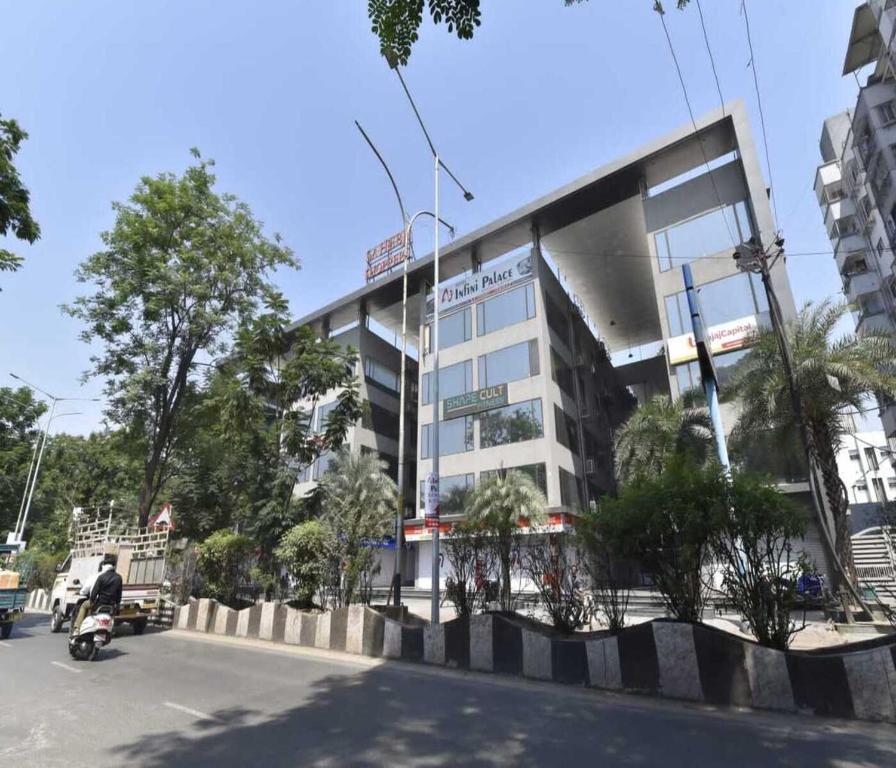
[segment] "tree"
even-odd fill
[[[589,623],[593,615],[592,603],[588,600],[585,562],[576,548],[574,538],[568,534],[553,534],[547,537],[547,541],[534,543],[528,547],[523,558],[524,568],[538,592],[541,602],[551,619],[555,629],[568,635]]]
[[[14,160],[23,142],[29,136],[14,119],[0,119],[0,237],[10,233],[18,239],[33,243],[40,237],[40,226],[32,217],[30,210],[30,193],[24,185],[14,164]],[[22,258],[0,247],[0,271],[15,271],[21,267]]]
[[[300,607],[307,608],[312,607],[327,572],[327,563],[331,561],[336,543],[333,539],[331,530],[319,520],[308,520],[293,527],[282,538],[276,552],[277,559],[294,579],[296,594]]]
[[[110,419],[145,437],[146,453],[138,503],[139,525],[145,525],[158,493],[169,478],[180,435],[179,420],[184,403],[196,383],[195,371],[202,358],[226,354],[232,335],[252,318],[261,299],[273,293],[265,275],[277,266],[298,266],[290,250],[280,245],[280,237],[269,240],[247,205],[231,195],[216,193],[211,161],[203,161],[193,149],[198,162],[179,177],[170,173],[142,179],[128,203],[114,203],[116,219],[113,229],[101,235],[105,248],[84,261],[76,274],[80,282],[95,284],[95,292],[79,297],[66,311],[87,324],[81,338],[99,344],[102,350],[92,358],[91,374],[105,377]]]
[[[618,564],[614,564],[609,547],[599,532],[599,519],[601,512],[596,508],[588,507],[579,511],[576,520],[575,534],[578,553],[591,580],[592,595],[595,605],[595,615],[602,614],[605,624],[612,633],[618,633],[624,626],[631,591],[619,577],[617,572]]]
[[[634,411],[616,434],[615,446],[617,477],[622,485],[639,476],[654,477],[659,476],[670,457],[685,454],[698,464],[702,464],[710,457],[713,438],[711,421],[698,393],[688,392],[675,401],[665,395],[657,395]]]
[[[848,520],[848,498],[837,468],[836,455],[846,428],[843,416],[851,409],[862,410],[873,393],[888,399],[896,397],[896,351],[891,334],[870,329],[860,335],[848,333],[835,340],[833,336],[838,323],[850,309],[847,304],[834,304],[827,300],[816,304],[807,303],[786,330],[792,349],[795,383],[801,394],[804,421],[809,431],[821,465],[826,493],[834,516],[832,536],[838,558],[855,580]],[[740,400],[742,410],[735,431],[735,437],[746,443],[772,435],[785,445],[797,431],[787,380],[783,370],[778,344],[772,332],[759,334],[756,344],[741,362],[728,386],[728,396]]]
[[[38,421],[46,410],[46,405],[34,399],[32,391],[26,387],[17,388],[0,387],[0,532],[12,531],[19,512],[36,442],[39,437]]]
[[[723,588],[729,600],[746,620],[760,644],[786,651],[791,637],[797,630],[790,617],[796,598],[796,559],[792,558],[792,542],[805,534],[805,519],[793,503],[775,487],[750,474],[735,472],[731,482],[717,500],[712,545],[715,559],[723,568]]]
[[[214,533],[197,546],[197,569],[204,581],[206,595],[232,607],[237,607],[239,587],[247,580],[254,548],[253,542],[247,537],[226,529]]]
[[[320,481],[323,510],[321,521],[329,530],[331,539],[335,544],[325,585],[331,607],[342,607],[358,601],[363,595],[361,589],[379,567],[375,562],[375,546],[394,530],[394,512],[397,502],[397,488],[395,483],[386,473],[386,464],[373,454],[353,454],[343,449],[336,456]]]
[[[517,470],[502,470],[481,481],[471,494],[469,504],[469,524],[484,534],[488,545],[492,548],[500,570],[499,602],[502,610],[512,611],[515,603],[511,583],[512,559],[522,532],[521,525],[538,525],[544,520],[545,498],[530,476]]]
[[[637,560],[651,578],[671,613],[680,621],[700,621],[706,592],[703,576],[712,554],[711,543],[719,500],[725,497],[725,477],[714,467],[698,467],[686,456],[679,455],[669,459],[661,475],[640,477],[638,482],[626,485],[616,499],[604,498],[597,519],[597,532],[616,557]]]
[[[423,20],[424,0],[368,0],[368,14],[374,34],[379,37],[381,54],[391,63],[406,65],[414,43],[418,40],[420,27]],[[475,30],[481,23],[480,0],[428,0],[427,4],[432,21],[436,24],[445,23],[449,33],[455,33],[460,40],[472,40]],[[676,0],[677,7],[681,10],[688,4],[689,0]],[[566,6],[577,4],[584,0],[562,0]],[[656,7],[662,12],[662,4],[656,1]]]
[[[451,575],[448,579],[446,590],[448,600],[453,603],[457,616],[469,616],[480,610],[490,601],[497,597],[497,592],[492,576],[495,570],[494,551],[488,544],[486,536],[480,528],[464,520],[454,525],[450,535],[443,540],[442,545],[445,557],[451,568]]]

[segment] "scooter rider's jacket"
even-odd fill
[[[109,606],[117,608],[121,602],[122,592],[122,578],[114,569],[109,568],[98,575],[91,589],[90,598],[91,605],[95,607],[100,606]]]

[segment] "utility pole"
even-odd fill
[[[773,331],[777,341],[788,386],[794,418],[806,456],[809,473],[809,483],[813,506],[822,536],[827,570],[831,592],[841,600],[847,622],[852,623],[853,618],[843,586],[848,591],[859,606],[871,617],[872,613],[837,555],[834,514],[831,507],[832,502],[823,479],[823,471],[813,436],[805,421],[801,394],[795,380],[793,358],[780,307],[771,278],[771,269],[784,254],[784,240],[777,234],[773,244],[766,249],[752,239],[748,243],[738,246],[734,254],[735,261],[740,270],[760,275],[764,286],[768,302]]]

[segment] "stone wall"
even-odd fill
[[[309,613],[268,602],[237,611],[203,598],[176,609],[174,628],[331,650],[618,691],[626,691],[722,706],[737,706],[896,723],[896,636],[884,636],[860,643],[812,651],[775,651],[706,625],[657,620],[628,628],[615,636],[604,633],[583,633],[569,638],[556,635],[545,625],[492,613],[457,619],[438,625],[401,624],[361,605],[323,613]]]

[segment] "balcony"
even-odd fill
[[[857,233],[838,238],[835,250],[835,257],[838,269],[843,274],[847,274],[855,271],[854,266],[856,261],[866,258],[867,242],[863,236]]]
[[[881,288],[881,283],[877,273],[870,271],[844,276],[844,291],[848,299],[852,303],[858,303],[859,297],[869,294],[879,292]]]
[[[835,160],[820,166],[817,171],[815,183],[815,191],[818,201],[821,206],[825,206],[843,196],[843,182],[839,162]]]
[[[856,211],[856,204],[850,197],[843,197],[831,203],[830,202],[825,213],[825,226],[830,233],[834,228],[835,223],[855,217]],[[840,227],[844,226],[841,223]]]

